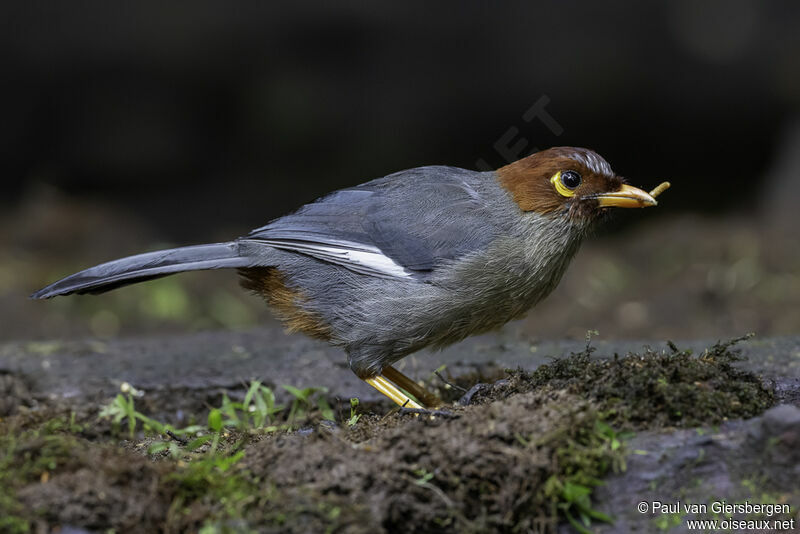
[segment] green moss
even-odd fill
[[[186,519],[202,517],[208,525],[218,521],[226,521],[243,517],[247,504],[257,498],[258,487],[240,473],[235,472],[232,468],[244,455],[241,451],[230,456],[205,456],[186,464],[176,465],[176,469],[161,481],[166,485],[171,486],[173,497],[167,523],[172,526],[186,528]]]
[[[34,522],[44,520],[50,524],[60,524],[60,512],[68,502],[85,510],[90,521],[104,517],[104,509],[115,501],[124,510],[128,503],[150,499],[161,504],[163,511],[149,507],[152,514],[147,524],[161,523],[167,531],[237,532],[278,531],[289,521],[337,527],[344,516],[349,517],[351,506],[344,500],[302,491],[278,491],[274,483],[264,481],[238,466],[245,452],[241,450],[244,433],[226,431],[215,454],[186,453],[183,459],[152,462],[138,453],[105,443],[89,441],[79,434],[84,430],[69,414],[50,419],[17,417],[3,422],[0,431],[0,532],[18,534],[32,532]],[[59,478],[65,474],[87,487],[123,489],[120,494],[99,500],[96,495],[69,491],[71,483]],[[19,496],[23,490],[39,504],[32,509],[28,501],[21,502]],[[118,528],[124,531],[131,525],[119,524]],[[100,524],[109,529],[115,522]],[[58,490],[47,493],[48,486]]]
[[[674,426],[686,427],[715,424],[731,418],[749,418],[761,413],[775,402],[773,394],[756,375],[734,365],[742,357],[730,348],[750,335],[712,346],[696,357],[688,350],[680,350],[670,343],[670,351],[656,352],[647,348],[642,353],[608,359],[592,359],[595,348],[588,346],[585,350],[541,367],[531,373],[516,370],[512,375],[519,388],[543,388],[565,389],[595,401],[613,424],[623,427],[634,428]]]
[[[683,522],[683,516],[678,513],[665,513],[656,517],[652,520],[655,526],[660,530],[665,531],[670,530],[682,524]]]
[[[0,532],[21,533],[30,531],[30,515],[17,498],[17,491],[28,484],[48,479],[51,473],[59,469],[68,468],[75,464],[73,452],[79,439],[69,433],[80,431],[80,427],[74,421],[74,417],[60,416],[37,423],[33,428],[21,429],[6,422],[0,430]]]
[[[553,448],[553,472],[541,488],[542,497],[551,502],[551,515],[555,510],[559,516],[563,515],[578,531],[586,531],[593,521],[611,522],[612,518],[592,507],[591,496],[595,487],[601,484],[601,479],[612,469],[617,472],[625,469],[624,459],[627,452],[623,446],[622,438],[609,425],[604,422],[598,411],[590,409],[587,418],[579,425],[573,425],[566,421],[558,439],[547,445]]]
[[[338,532],[343,524],[354,521],[354,516],[366,512],[340,496],[323,494],[307,488],[278,488],[273,481],[263,480],[238,464],[245,452],[241,451],[228,457],[212,457],[208,456],[177,468],[161,482],[172,486],[174,497],[168,515],[166,525],[169,532],[197,531],[208,534],[235,532],[274,532],[291,531]]]

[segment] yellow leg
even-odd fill
[[[423,407],[411,399],[402,392],[392,383],[382,376],[379,375],[372,378],[363,379],[364,381],[389,398],[394,402],[402,407],[418,409],[423,409]]]
[[[437,407],[441,404],[440,400],[433,394],[427,391],[411,379],[393,367],[389,366],[382,370],[382,375],[399,387],[409,392],[429,408]]]

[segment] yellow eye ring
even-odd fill
[[[574,188],[570,188],[565,185],[563,181],[562,174],[562,170],[552,176],[550,180],[556,190],[561,196],[566,197],[571,197],[575,195],[575,187],[581,183],[579,182]],[[577,175],[574,171],[567,171],[573,173]],[[580,180],[579,174],[577,179]]]

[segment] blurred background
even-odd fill
[[[223,240],[238,236],[330,191],[415,166],[445,164],[471,168],[496,168],[543,147],[573,145],[594,148],[634,184],[649,189],[665,179],[673,184],[656,209],[620,213],[584,246],[555,293],[518,326],[524,335],[553,338],[578,337],[595,328],[606,338],[724,337],[754,331],[762,335],[798,333],[800,329],[800,250],[796,226],[800,179],[800,3],[741,0],[600,3],[584,0],[558,3],[531,2],[488,6],[482,3],[252,2],[3,2],[0,12],[0,177],[0,340],[119,336],[219,328],[248,328],[272,320],[262,301],[239,290],[233,272],[192,273],[135,286],[98,297],[68,297],[45,302],[27,301],[28,293],[75,270],[124,255],[176,245]]]

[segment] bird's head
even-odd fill
[[[626,208],[655,206],[657,203],[653,195],[630,185],[621,177],[615,174],[608,163],[594,151],[575,147],[555,147],[539,152],[496,170],[499,182],[511,195],[522,211],[543,214],[563,214],[574,224],[584,226],[596,220],[611,207],[622,207]]]

